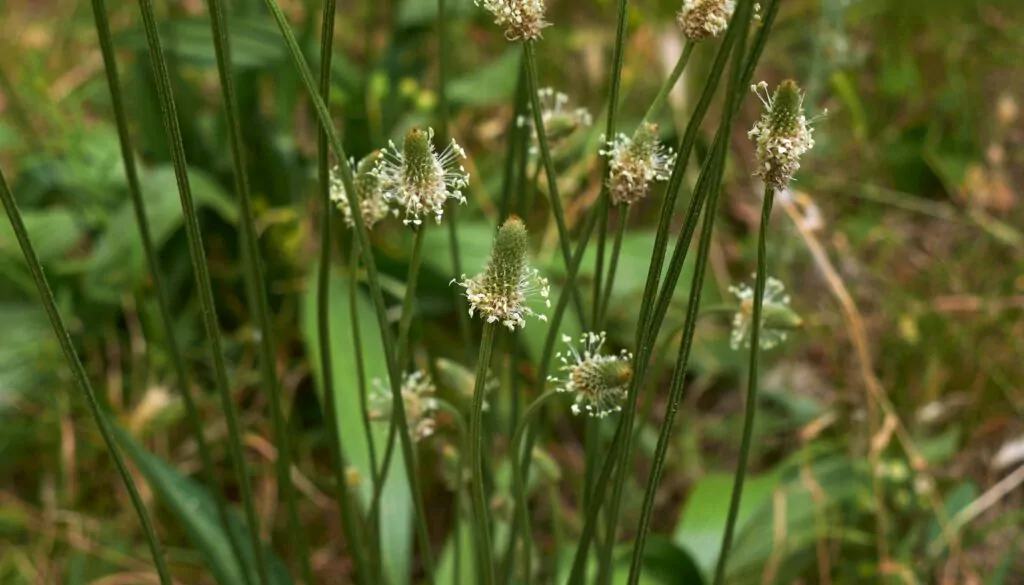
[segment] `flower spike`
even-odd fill
[[[606,340],[606,332],[581,334],[578,347],[573,345],[571,336],[563,335],[562,339],[568,346],[568,351],[556,354],[562,365],[560,369],[565,373],[564,380],[549,376],[548,381],[559,383],[558,391],[576,393],[576,400],[572,407],[573,414],[585,413],[591,416],[601,418],[622,410],[622,403],[627,394],[627,388],[633,373],[631,365],[632,354],[624,350],[616,355],[603,355],[599,352]]]
[[[353,160],[352,165],[355,169],[354,185],[359,197],[364,224],[368,230],[372,229],[376,223],[385,218],[388,212],[388,207],[383,197],[380,180],[373,171],[379,153],[375,152],[363,158],[357,166]],[[329,180],[329,197],[342,213],[345,224],[349,227],[353,227],[354,223],[348,201],[347,193],[341,179],[339,166],[335,165],[331,170]]]
[[[812,135],[812,125],[816,120],[806,120],[803,110],[803,94],[794,81],[786,80],[781,83],[772,95],[768,94],[766,82],[761,82],[750,87],[762,102],[766,110],[760,119],[749,132],[748,136],[755,141],[757,165],[755,173],[771,188],[781,190],[786,188],[799,168],[801,157],[815,145]]]
[[[661,144],[658,135],[658,125],[644,122],[636,131],[632,138],[620,133],[614,140],[607,143],[607,148],[599,152],[609,158],[609,173],[608,186],[613,204],[631,204],[644,198],[649,194],[652,182],[668,180],[676,158],[672,149]]]
[[[528,265],[528,238],[525,226],[518,217],[512,216],[501,227],[495,237],[491,254],[485,271],[470,279],[463,275],[461,279],[452,281],[465,289],[465,295],[469,302],[469,314],[474,317],[477,312],[489,323],[499,322],[511,330],[525,327],[527,317],[533,316],[543,321],[547,320],[545,314],[535,312],[529,305],[532,296],[539,295],[547,307],[550,307],[550,289],[547,279],[540,276],[538,270]]]
[[[772,349],[787,339],[788,332],[802,326],[802,318],[790,308],[790,296],[786,293],[784,284],[775,277],[767,277],[762,303],[762,324],[759,345],[762,350]],[[739,300],[739,307],[733,318],[730,345],[733,350],[750,347],[753,322],[754,288],[747,283],[739,286],[733,286],[728,289]]]
[[[432,215],[438,224],[443,217],[445,201],[452,198],[462,204],[467,202],[461,191],[468,185],[469,176],[460,162],[467,155],[454,139],[439,155],[435,151],[432,140],[435,133],[429,127],[426,131],[419,129],[410,130],[405,136],[401,151],[393,142],[379,155],[374,172],[381,184],[381,189],[385,200],[405,210],[403,222],[407,225],[420,226],[424,215]]]

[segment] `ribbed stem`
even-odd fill
[[[400,370],[395,360],[394,345],[376,265],[365,224],[362,217],[359,194],[355,188],[352,168],[330,116],[326,103],[318,94],[315,82],[285,16],[276,0],[265,0],[280,30],[301,77],[322,130],[326,133],[339,165],[342,182],[347,193],[353,194],[348,200],[358,242],[367,272],[367,278],[378,324],[385,348],[389,377],[402,449],[406,464],[406,473],[417,516],[416,525],[417,537],[421,550],[421,558],[429,583],[434,583],[434,566],[430,540],[426,524],[426,514],[419,481],[415,468],[415,453],[405,415],[405,410],[401,395],[401,379]]]
[[[564,263],[567,268],[571,265],[572,259],[570,239],[564,216],[564,211],[558,188],[556,171],[543,122],[539,93],[539,85],[534,48],[534,41],[523,42],[525,63],[527,75],[527,89],[531,105],[532,115],[548,185],[548,193],[559,236],[560,247]],[[586,322],[586,316],[578,289],[574,288],[570,292],[582,323]]]
[[[156,249],[154,245],[142,195],[122,95],[117,64],[104,0],[92,0],[92,7],[117,129],[127,183],[140,236],[159,310],[161,322],[172,364],[185,406],[186,414],[199,453],[204,476],[211,489],[221,527],[228,539],[232,554],[240,566],[244,566],[243,559],[236,532],[230,529],[228,506],[222,490],[216,488],[217,482],[212,459],[181,352],[176,336]],[[247,571],[243,571],[243,577],[248,585],[251,577]]]
[[[329,442],[334,478],[334,495],[341,517],[343,530],[354,558],[359,581],[366,583],[373,582],[373,561],[376,551],[372,547],[369,557],[364,549],[364,539],[360,529],[359,512],[349,491],[346,474],[348,465],[336,410],[336,392],[333,375],[333,357],[331,348],[330,297],[330,278],[334,204],[330,198],[330,175],[328,141],[326,134],[320,129],[317,140],[317,153],[319,192],[321,203],[320,261],[317,278],[317,328],[323,391],[323,407],[329,432]],[[325,100],[329,100],[336,7],[336,0],[324,0],[320,50],[319,95]],[[358,341],[355,345],[357,356],[357,370],[360,375],[360,395],[365,418],[365,378],[362,370],[361,347]],[[350,290],[352,303],[356,300],[355,292]],[[358,340],[357,322],[352,324]],[[368,436],[371,453],[373,448],[372,439]],[[369,433],[368,421],[364,419],[367,431]]]
[[[515,513],[523,534],[523,561],[522,574],[528,582],[531,574],[531,553],[532,543],[526,491],[526,479],[522,473],[522,466],[520,462],[521,442],[524,432],[546,403],[558,396],[558,391],[548,391],[537,398],[526,410],[523,417],[511,439],[508,451],[511,457],[512,466],[513,492],[515,499]],[[532,452],[527,452],[521,456],[525,459],[531,459]],[[507,567],[505,573],[510,574],[514,572],[512,567]],[[510,545],[515,548],[514,540]]]
[[[688,39],[681,54],[668,78],[662,85],[657,96],[651,104],[644,117],[642,123],[650,123],[659,112],[664,105],[669,95],[681,76],[687,64],[695,45],[693,41]]]
[[[397,349],[398,353],[396,359],[399,368],[404,370],[408,364],[411,353],[410,349],[409,332],[414,311],[415,299],[419,273],[422,262],[423,245],[428,224],[424,223],[416,229],[413,251],[408,271],[400,321]]]
[[[624,233],[628,223],[628,217],[632,206],[624,205],[618,206],[618,222],[614,238],[612,253],[609,265],[609,270],[607,282],[602,291],[602,300],[596,323],[595,328],[599,330],[603,330],[608,311],[617,271],[618,260],[620,256]]]
[[[595,206],[589,214],[582,230],[575,254],[569,266],[562,289],[549,322],[549,327],[538,368],[537,382],[541,393],[546,384],[551,361],[554,354],[554,346],[560,330],[560,326],[571,296],[569,291],[574,288],[578,272],[591,235],[600,217]],[[506,555],[504,579],[506,583],[510,576],[508,572],[513,566],[516,553],[513,544],[521,527],[518,519],[514,517],[511,529],[509,545]],[[527,453],[531,453],[536,439],[537,427],[533,426],[527,430],[525,449]],[[521,466],[523,474],[528,474],[531,460],[525,456]],[[595,502],[602,501],[594,498]]]
[[[662,474],[675,419],[681,399],[687,371],[688,362],[700,313],[701,293],[704,283],[711,244],[718,197],[721,189],[713,189],[706,206],[688,301],[687,310],[680,347],[669,388],[668,406],[660,431],[646,488],[632,554],[628,585],[636,585],[639,581],[642,569],[642,560],[651,521],[656,493]],[[722,141],[717,151],[712,154],[716,170],[724,165],[727,141]]]
[[[132,477],[116,444],[108,421],[92,388],[85,370],[76,352],[70,335],[60,315],[52,292],[45,278],[42,267],[32,245],[19,210],[2,172],[0,170],[0,196],[14,232],[66,360],[71,368],[76,384],[85,397],[92,415],[99,429],[107,449],[114,461],[119,475],[127,490],[133,507],[143,528],[161,585],[171,585],[172,579],[151,520]]]
[[[478,357],[470,424],[470,444],[471,488],[474,514],[473,514],[480,554],[479,580],[484,585],[492,585],[494,581],[494,573],[490,540],[489,518],[484,487],[484,478],[482,454],[482,430],[483,406],[487,375],[496,327],[495,323],[485,323]]]
[[[190,256],[201,304],[204,327],[209,341],[216,389],[219,395],[227,426],[229,456],[239,482],[250,540],[261,585],[269,585],[266,562],[259,534],[259,523],[241,441],[242,434],[234,401],[229,386],[214,298],[196,208],[193,200],[176,106],[156,21],[152,0],[139,0],[158,96],[164,129],[169,145],[183,213]]]
[[[357,378],[357,387],[362,421],[369,457],[370,480],[375,494],[381,483],[377,463],[376,449],[369,412],[368,391],[359,321],[358,284],[359,249],[354,242],[351,247],[349,267],[349,315]],[[372,582],[381,582],[383,578],[380,574],[382,567],[380,544],[380,516],[372,506],[367,520],[370,533],[365,538],[369,544],[370,555],[369,560]],[[394,428],[395,424],[392,420],[389,424]],[[344,475],[339,479],[344,480]]]
[[[602,158],[604,167],[601,173],[603,180],[598,203],[599,212],[602,218],[598,226],[593,297],[593,313],[592,322],[595,330],[599,330],[603,279],[608,213],[611,206],[607,181],[610,168],[607,159]],[[626,34],[628,0],[619,0],[616,24],[616,35],[612,58],[612,75],[609,92],[609,99],[605,135],[609,141],[615,136],[617,110],[624,57],[624,46]]]
[[[255,216],[252,206],[252,196],[245,164],[245,152],[237,109],[237,99],[234,87],[234,77],[231,67],[231,49],[227,16],[222,0],[207,0],[219,77],[224,105],[235,182],[241,213],[242,239],[246,250],[244,266],[251,284],[259,335],[260,367],[267,400],[270,406],[272,426],[278,454],[275,463],[279,489],[285,504],[290,544],[295,547],[303,580],[310,584],[314,582],[307,541],[299,519],[294,486],[291,480],[292,458],[288,427],[281,407],[282,397],[277,378],[274,334],[255,224]]]
[[[757,408],[758,374],[758,363],[761,350],[759,343],[762,326],[763,298],[767,273],[766,240],[775,191],[769,186],[765,190],[758,239],[757,268],[753,301],[748,372],[748,384],[746,396],[744,420],[739,456],[725,529],[719,556],[716,567],[714,585],[723,585],[728,557],[731,547],[740,506],[752,442],[753,428]]]
[[[516,163],[519,158],[519,148],[524,132],[529,137],[528,129],[519,125],[519,118],[525,115],[527,101],[524,60],[520,54],[513,112],[506,131],[506,147],[498,223],[499,227],[508,218],[512,203],[512,196],[516,188]],[[525,213],[521,209],[519,214],[525,217]]]

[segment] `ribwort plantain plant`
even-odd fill
[[[178,70],[167,62],[179,22],[161,22],[151,0],[139,0],[155,96],[177,190],[193,279],[212,383],[226,430],[214,440],[203,387],[205,373],[180,338],[175,296],[161,269],[163,242],[152,236],[104,2],[92,1],[128,188],[173,369],[206,485],[179,478],[192,492],[179,511],[210,497],[216,523],[180,513],[195,548],[204,550],[211,575],[235,574],[247,585],[292,584],[291,566],[303,584],[346,582],[400,585],[464,580],[485,585],[545,582],[608,584],[626,569],[618,531],[630,529],[628,584],[640,583],[654,515],[694,350],[721,195],[726,188],[731,136],[782,1],[768,1],[762,16],[752,0],[685,0],[675,17],[681,51],[649,101],[623,71],[633,61],[629,1],[600,16],[615,32],[601,84],[607,84],[603,129],[593,130],[584,90],[570,97],[549,85],[547,62],[559,55],[544,42],[568,29],[543,0],[474,0],[474,7],[437,0],[434,26],[416,30],[437,45],[422,67],[436,73],[436,91],[423,91],[409,113],[390,111],[419,81],[379,71],[408,58],[400,49],[378,56],[372,29],[361,39],[364,77],[353,82],[348,54],[334,46],[359,20],[330,0],[303,18],[300,35],[278,0],[266,0],[263,9],[208,0],[211,52],[223,115],[223,156],[208,162],[231,193],[229,227],[205,224],[198,207],[195,162],[176,86]],[[765,187],[753,285],[734,286],[732,348],[750,352],[739,461],[715,574],[716,585],[724,581],[750,455],[761,351],[774,348],[802,323],[780,281],[767,276],[767,229],[775,193],[787,188],[813,142],[800,88],[788,80],[769,96],[765,85],[753,86],[767,111],[750,132],[756,159],[754,175]],[[256,179],[268,151],[250,143],[249,114],[267,106],[242,89],[254,82],[241,55],[254,21],[276,29],[266,52],[285,57],[293,86],[264,101],[314,117],[316,144],[293,156],[303,163],[288,179],[291,210],[314,210],[296,232],[316,233],[315,286],[311,284],[306,359],[299,368],[287,324],[294,312],[293,281],[277,277],[268,259],[280,214],[263,206],[271,188]],[[119,420],[101,406],[63,320],[6,181],[0,174],[0,195],[51,323],[138,516],[161,584],[195,578],[182,553],[168,566],[143,500],[113,438]],[[510,98],[498,124],[475,127],[474,97],[464,90],[459,16],[494,21],[471,35],[509,45],[505,72]],[[623,523],[646,417],[637,410],[662,395],[665,417],[649,435],[649,469],[635,526]],[[692,58],[705,52],[711,59],[681,135],[664,113]],[[632,297],[620,293],[630,226],[654,219],[658,226],[641,252],[647,276]],[[682,323],[663,344],[679,343],[666,392],[659,392],[655,349],[680,287],[688,289]],[[217,297],[220,271],[237,256],[249,304]],[[258,374],[242,375],[246,344],[226,332],[234,321],[251,322]],[[251,455],[265,426],[273,439],[273,479],[264,478]],[[538,442],[551,427],[565,440],[553,456],[539,455]],[[561,490],[559,465],[581,471],[579,491]],[[681,215],[676,209],[692,158],[699,169]],[[215,441],[224,440],[233,479],[223,477]],[[216,229],[237,229],[239,250],[221,244]],[[369,29],[381,22],[376,2],[361,3]],[[306,192],[293,187],[315,176],[315,201],[299,205]],[[719,114],[707,149],[700,132],[712,110]],[[697,232],[699,237],[688,287],[682,272]],[[472,555],[462,554],[461,525],[472,533]],[[389,17],[411,19],[395,2],[384,2]],[[301,400],[308,386],[321,391],[312,408]],[[443,464],[450,497],[432,479]],[[554,522],[551,534],[541,533],[541,514]],[[566,494],[573,494],[577,513],[564,512]],[[615,224],[610,252],[606,255],[608,224]],[[310,50],[319,18],[319,52]],[[495,385],[508,395],[484,397]],[[236,493],[245,521],[232,509]],[[305,117],[295,140],[304,144]],[[680,226],[669,258],[673,226]]]

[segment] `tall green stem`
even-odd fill
[[[331,461],[334,473],[334,497],[341,515],[342,527],[354,558],[359,579],[367,584],[375,577],[373,560],[379,557],[372,546],[369,560],[364,546],[357,509],[351,496],[346,476],[348,465],[336,410],[336,390],[334,385],[330,322],[330,277],[334,204],[330,198],[330,177],[328,139],[322,128],[317,137],[317,153],[319,192],[321,207],[320,260],[317,279],[317,328],[323,389],[323,406],[329,431]],[[336,7],[336,0],[325,0],[321,36],[319,82],[319,94],[324,101],[329,100]],[[360,397],[372,462],[373,447],[366,407],[365,377],[362,366],[361,346],[357,341],[355,345]],[[358,341],[358,325],[353,319],[352,328]],[[354,289],[351,293],[351,302],[356,302]],[[352,282],[356,279],[353,267]]]
[[[628,218],[631,207],[627,205],[620,205],[618,208],[618,222],[614,238],[612,253],[610,261],[607,282],[603,288],[602,293],[602,299],[595,328],[601,330],[603,329],[607,314],[613,288],[625,230],[628,224]]]
[[[681,54],[668,78],[662,85],[657,96],[648,109],[643,119],[643,123],[650,123],[659,112],[666,102],[669,95],[681,76],[687,64],[695,45],[693,41],[688,39]]]
[[[92,415],[99,429],[107,449],[114,461],[119,475],[127,490],[132,504],[144,531],[161,585],[171,585],[172,579],[151,520],[132,477],[117,446],[107,419],[88,380],[88,376],[76,352],[70,335],[60,315],[52,292],[47,282],[41,265],[35,252],[13,195],[1,170],[0,173],[0,197],[41,299],[64,355],[72,371],[76,384],[85,397]]]
[[[361,211],[361,200],[355,188],[352,168],[324,101],[317,92],[316,84],[285,16],[276,0],[265,0],[277,24],[300,75],[322,130],[326,133],[339,165],[342,182],[347,192],[354,195],[348,198],[349,209],[353,218],[356,236],[367,272],[367,278],[378,324],[385,350],[390,384],[403,454],[406,464],[406,473],[416,512],[416,529],[421,555],[428,582],[434,583],[434,564],[425,510],[418,476],[415,470],[415,453],[406,419],[404,405],[401,395],[401,379],[400,370],[395,359],[394,344],[375,260]]]
[[[643,555],[650,527],[657,487],[660,482],[675,419],[681,399],[698,318],[700,314],[701,293],[705,278],[711,243],[718,197],[720,190],[716,188],[711,193],[704,212],[704,218],[690,290],[683,334],[669,389],[668,408],[660,430],[645,494],[633,548],[628,585],[636,585],[641,577]],[[727,141],[722,141],[717,151],[713,153],[715,172],[724,164]]]
[[[557,184],[557,175],[543,121],[539,93],[539,85],[534,48],[534,41],[527,41],[523,43],[527,78],[527,89],[531,103],[532,115],[548,185],[549,198],[558,231],[560,246],[564,263],[567,268],[571,265],[572,255],[569,235],[564,216],[564,211]],[[586,316],[578,289],[574,288],[570,291],[581,322],[586,323]]]
[[[740,450],[724,535],[716,567],[714,585],[723,585],[728,557],[731,547],[740,506],[752,442],[753,428],[757,408],[758,374],[758,363],[761,350],[759,345],[762,322],[763,299],[767,273],[766,241],[768,228],[775,191],[769,186],[765,190],[758,239],[757,266],[751,327],[749,361],[748,382],[745,405],[745,411]]]
[[[397,349],[398,353],[396,359],[400,369],[405,369],[411,354],[410,349],[409,332],[411,325],[419,273],[422,262],[423,245],[428,224],[424,223],[416,229],[412,254],[407,277],[399,328],[398,344]]]
[[[206,481],[211,487],[217,485],[211,453],[205,435],[175,332],[155,246],[153,241],[142,195],[125,112],[117,64],[104,0],[92,0],[93,13],[114,114],[128,187],[139,232],[159,310],[161,322],[172,364],[184,403],[187,417],[195,439]],[[228,539],[232,553],[239,565],[244,567],[237,533],[230,529],[228,506],[222,490],[212,489],[219,522]],[[242,575],[248,585],[251,577],[245,570]]]
[[[528,578],[531,573],[531,550],[532,546],[529,516],[527,507],[526,480],[522,473],[521,456],[525,459],[533,458],[531,452],[520,455],[522,438],[525,431],[544,405],[559,395],[558,391],[548,391],[537,398],[526,410],[511,439],[509,449],[512,465],[513,492],[515,499],[515,513],[523,534],[523,563],[522,574]],[[505,573],[510,574],[513,569],[507,566]],[[515,541],[510,544],[515,549]]]
[[[492,323],[486,323],[483,328],[482,339],[478,357],[470,424],[470,440],[471,488],[475,523],[477,527],[478,546],[482,552],[478,555],[480,561],[479,574],[480,582],[484,585],[492,585],[494,581],[493,563],[491,561],[492,551],[490,543],[489,524],[484,486],[482,451],[482,429],[483,407],[488,368],[494,340],[496,325]]]
[[[231,48],[227,16],[222,0],[207,0],[215,52],[225,112],[236,187],[241,210],[242,235],[246,252],[244,265],[253,290],[253,298],[259,331],[261,375],[270,407],[272,424],[278,453],[275,463],[279,487],[286,509],[289,539],[298,557],[303,580],[312,584],[313,576],[305,533],[300,524],[294,486],[291,480],[292,458],[289,433],[281,405],[282,399],[277,377],[273,329],[263,270],[260,264],[260,253],[252,202],[252,196],[245,164],[245,152],[237,109],[237,99],[234,86],[234,75],[231,69]]]
[[[241,442],[241,433],[234,401],[230,391],[215,304],[198,218],[191,190],[178,115],[157,25],[152,0],[139,0],[158,96],[164,129],[169,145],[183,213],[190,255],[200,299],[205,330],[209,339],[215,382],[227,423],[229,455],[240,486],[250,540],[261,585],[269,585],[267,566],[259,536],[259,523]]]
[[[616,23],[616,35],[612,57],[612,75],[609,92],[609,98],[605,135],[608,140],[612,140],[615,134],[617,112],[624,56],[624,46],[626,34],[628,0],[619,0]],[[600,329],[600,316],[602,295],[601,290],[603,279],[608,213],[611,206],[607,180],[610,167],[607,160],[603,158],[603,168],[601,175],[603,181],[598,203],[599,212],[602,219],[598,225],[598,229],[593,298],[593,314],[592,321],[595,330]]]

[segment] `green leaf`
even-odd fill
[[[229,36],[232,49],[231,53],[232,65],[241,68],[264,68],[272,66],[285,58],[285,46],[273,22],[268,19],[243,17],[231,19]],[[159,30],[165,52],[187,64],[211,68],[216,67],[216,58],[209,21],[205,18],[181,19],[163,23]],[[144,31],[139,27],[116,36],[116,41],[136,50],[144,51],[147,47]]]
[[[408,28],[429,25],[436,22],[438,13],[437,0],[404,0],[400,5],[397,22],[400,27]],[[473,7],[471,0],[447,0],[446,9],[446,18],[450,19],[468,14],[472,11]]]
[[[125,200],[108,223],[108,228],[99,238],[89,260],[84,282],[86,291],[92,298],[113,303],[120,302],[121,294],[140,286],[146,273],[142,246],[131,201]],[[154,244],[158,250],[184,223],[177,186],[171,165],[165,165],[148,172],[141,181],[141,188]],[[227,221],[234,222],[238,216],[235,204],[217,183],[203,172],[193,169],[188,172],[196,209],[210,208]]]
[[[144,449],[124,429],[112,424],[117,439],[123,449],[145,476],[148,482],[183,525],[193,545],[201,554],[219,584],[232,585],[244,582],[243,569],[251,575],[251,582],[257,582],[254,556],[244,524],[236,514],[231,513],[229,523],[241,548],[245,568],[241,567],[232,553],[230,543],[218,519],[215,502],[205,487],[179,473],[175,468]],[[287,566],[265,546],[264,556],[267,560],[270,582],[274,585],[288,585],[292,583]]]
[[[39,260],[43,263],[62,258],[78,244],[83,235],[81,224],[72,212],[62,207],[56,207],[51,209],[41,210],[28,210],[21,213]],[[9,222],[0,222],[0,256],[12,260],[20,265],[25,261]]]
[[[953,517],[977,498],[978,494],[978,487],[972,482],[966,481],[957,485],[946,497],[943,506],[946,520]],[[929,523],[928,534],[925,542],[934,542],[939,536],[941,530],[936,518],[932,518]]]
[[[505,101],[511,101],[515,91],[517,72],[519,67],[521,50],[518,45],[514,45],[495,61],[458,78],[451,80],[448,84],[448,97],[454,103],[470,106],[486,106]],[[435,0],[430,0],[430,4],[436,4]]]
[[[642,571],[639,581],[640,585],[703,585],[705,581],[700,570],[691,556],[684,550],[674,545],[668,538],[652,535],[647,542],[642,561]],[[629,574],[631,547],[625,547],[616,563],[612,583],[626,583]]]
[[[473,532],[471,524],[460,518],[457,529],[453,530],[446,541],[439,560],[435,577],[435,581],[440,584],[456,583],[455,547],[457,542],[460,547],[458,570],[459,582],[465,585],[473,583],[476,576],[475,565],[475,544],[473,538]]]
[[[361,412],[349,304],[349,283],[347,275],[332,274],[329,283],[329,312],[331,355],[335,401],[334,405],[348,464],[358,470],[361,480],[358,491],[359,501],[364,510],[368,509],[372,495],[370,459]],[[385,571],[391,584],[400,585],[408,583],[411,575],[413,506],[401,450],[397,446],[384,490],[381,514],[382,540],[381,544]],[[387,381],[387,369],[384,349],[374,317],[374,307],[361,293],[357,300],[360,319],[360,344],[363,350],[368,386],[374,378]],[[303,299],[302,312],[303,333],[318,389],[322,396],[317,314],[317,288],[311,286]],[[380,459],[386,445],[387,431],[386,424],[373,425],[373,436],[377,454]]]
[[[4,340],[0,347],[0,414],[12,409],[15,413],[19,412],[16,407],[19,397],[31,392],[45,389],[54,376],[52,365],[60,356],[59,347],[45,312],[36,303],[0,303],[0,321],[4,328]]]
[[[712,574],[720,552],[734,480],[732,475],[717,473],[704,476],[693,488],[683,510],[681,520],[675,532],[673,541],[689,554],[706,576]],[[747,476],[735,531],[740,534],[756,509],[770,499],[771,494],[779,482],[779,473],[774,472],[759,476]]]

